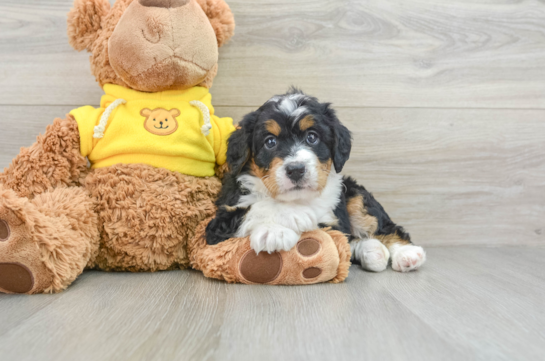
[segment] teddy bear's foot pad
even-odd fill
[[[320,268],[316,267],[311,267],[306,269],[305,269],[302,274],[304,278],[309,279],[317,278],[317,277],[321,275],[322,271]]]
[[[312,256],[318,253],[319,252],[321,247],[320,242],[312,238],[308,238],[301,240],[297,243],[296,248],[297,246],[297,251],[302,255],[308,257]]]
[[[32,290],[34,286],[34,278],[32,272],[25,266],[19,263],[0,263],[0,292],[15,293],[26,293]]]
[[[10,228],[7,222],[1,219],[0,220],[0,242],[4,242],[7,241],[10,237]]]
[[[266,252],[261,252],[257,255],[254,250],[249,250],[242,258],[240,265],[240,274],[249,282],[261,284],[272,282],[280,275],[282,268],[282,256],[277,252],[270,254]]]

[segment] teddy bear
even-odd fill
[[[63,118],[56,118],[30,148],[24,148],[0,176],[0,292],[33,294],[63,292],[86,268],[110,271],[148,272],[193,268],[203,271],[205,276],[232,282],[255,284],[307,284],[321,282],[340,282],[346,278],[350,261],[350,250],[343,234],[327,229],[307,232],[294,250],[272,254],[252,252],[248,239],[232,239],[215,246],[208,246],[204,238],[204,229],[216,211],[215,201],[220,191],[222,174],[230,166],[225,162],[229,135],[234,131],[233,119],[216,117],[209,91],[218,69],[218,49],[233,36],[235,24],[233,15],[225,0],[117,0],[112,7],[107,0],[76,0],[68,16],[68,36],[70,44],[77,50],[90,52],[91,71],[104,91],[99,107],[85,106],[73,110]]]

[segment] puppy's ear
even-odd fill
[[[337,173],[341,172],[347,160],[349,159],[351,150],[352,140],[350,131],[343,125],[339,122],[334,128],[335,136],[336,138],[335,143],[334,156],[333,160],[335,169]]]
[[[230,173],[237,176],[242,170],[245,164],[250,160],[252,145],[252,133],[259,114],[257,112],[253,112],[246,115],[240,123],[235,132],[231,134],[228,143],[227,155],[226,155],[230,170]]]
[[[329,104],[325,104],[324,110],[324,114],[329,118],[334,137],[334,142],[332,151],[333,155],[333,161],[334,167],[337,173],[341,172],[350,155],[352,143],[352,139],[350,131],[339,121],[334,110],[329,107]]]
[[[102,19],[107,15],[110,9],[110,4],[108,0],[75,0],[73,6],[68,15],[68,37],[70,45],[76,50],[79,51],[89,49],[98,37],[98,33],[101,28]]]

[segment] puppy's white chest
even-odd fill
[[[330,174],[328,183],[322,192],[304,192],[289,195],[283,199],[272,198],[264,188],[261,180],[256,177],[241,176],[239,180],[250,192],[240,198],[237,207],[250,207],[236,235],[238,237],[245,237],[250,236],[251,246],[257,252],[264,250],[270,252],[281,250],[289,250],[294,247],[303,232],[315,230],[320,223],[330,224],[334,223],[336,219],[333,212],[340,199],[341,185],[342,179],[340,175]]]
[[[306,204],[302,204],[294,202],[279,202],[272,199],[268,199],[259,201],[253,204],[247,214],[239,233],[239,236],[246,236],[250,234],[252,230],[261,225],[276,225],[285,227],[293,230],[298,234],[316,229],[320,223],[331,223],[334,218],[332,209],[316,203],[318,202],[310,202]]]
[[[268,220],[272,223],[281,225],[300,231],[310,230],[317,227],[319,218],[320,218],[322,212],[318,212],[310,206],[291,203],[269,201],[271,202],[264,201],[256,204],[250,209],[250,216],[258,217],[264,220]]]

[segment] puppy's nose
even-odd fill
[[[186,5],[191,0],[138,0],[141,5],[148,7],[173,8],[180,7]]]
[[[286,173],[289,179],[295,182],[300,181],[298,180],[302,179],[306,172],[306,169],[305,164],[301,163],[291,163],[286,166]]]

